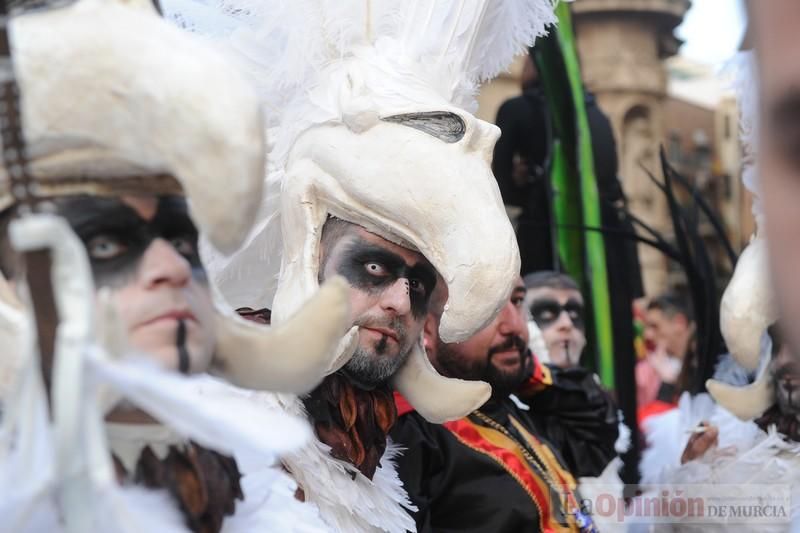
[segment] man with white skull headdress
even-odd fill
[[[348,315],[345,288],[336,279],[279,330],[253,325],[216,307],[197,247],[198,231],[220,251],[236,249],[258,209],[265,161],[263,117],[254,90],[220,53],[160,18],[152,4],[111,0],[82,0],[71,5],[17,14],[10,22],[10,57],[2,65],[0,120],[4,162],[0,176],[0,244],[4,277],[0,279],[0,330],[2,334],[0,458],[0,531],[195,531],[324,531],[315,509],[294,499],[295,485],[276,464],[276,456],[306,443],[311,433],[304,419],[259,411],[246,394],[225,383],[200,375],[210,369],[243,388],[303,393],[318,385]],[[256,460],[260,471],[240,470],[239,457]],[[299,326],[313,328],[315,335],[301,338]],[[50,266],[53,276],[36,274],[41,265]]]
[[[505,303],[520,262],[515,238],[488,163],[499,131],[464,110],[474,107],[475,84],[498,73],[553,20],[551,1],[404,2],[352,0],[343,2],[227,2],[218,14],[205,3],[174,0],[165,4],[165,13],[184,27],[218,39],[253,75],[275,122],[266,205],[279,205],[279,217],[265,216],[232,260],[213,259],[212,274],[232,308],[270,308],[276,324],[286,319],[329,275],[342,274],[350,285],[351,320],[328,378],[308,397],[281,396],[261,398],[291,412],[307,414],[313,421],[319,440],[299,453],[287,455],[283,461],[300,485],[305,498],[319,505],[324,521],[339,531],[414,531],[414,523],[402,508],[410,506],[390,460],[395,453],[386,436],[396,417],[391,389],[399,392],[428,420],[438,423],[460,417],[486,401],[490,392],[487,383],[447,379],[435,373],[422,348],[422,327],[434,288],[447,294],[439,332],[448,342],[464,339],[490,321]]]

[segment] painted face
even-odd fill
[[[546,287],[540,287],[527,290],[526,303],[531,315],[541,331],[552,363],[559,367],[566,368],[578,365],[583,350],[586,344],[585,329],[585,314],[583,298],[579,291],[572,289],[561,289]]]
[[[437,282],[437,272],[422,255],[388,241],[357,226],[354,226],[323,251],[321,279],[325,279],[336,274],[343,276],[349,282],[352,324],[359,327],[359,343],[356,352],[343,370],[355,381],[365,387],[371,387],[386,381],[402,365],[415,343],[419,342],[431,295]]]
[[[438,320],[431,315],[425,329],[426,343],[430,348],[429,355],[435,367],[445,376],[462,379],[487,381],[492,387],[494,396],[505,396],[519,386],[530,371],[531,359],[527,347],[529,338],[526,311],[524,305],[525,287],[519,277],[509,300],[494,320],[486,327],[464,342],[447,344],[438,339]]]
[[[65,217],[86,247],[97,288],[109,287],[120,316],[127,329],[131,346],[153,357],[166,367],[187,372],[201,372],[206,370],[210,362],[215,344],[213,307],[205,274],[197,250],[197,231],[189,216],[185,198],[156,196],[106,198],[77,196],[57,200],[58,213]]]
[[[789,414],[800,415],[800,365],[795,358],[792,357],[788,347],[784,345],[773,358],[772,365],[772,369],[774,376],[774,382],[776,401],[782,413]]]
[[[800,211],[797,207],[800,200],[800,63],[796,59],[800,53],[800,42],[797,38],[797,29],[800,25],[800,3],[789,0],[778,0],[767,2],[750,2],[749,18],[754,35],[759,67],[759,134],[757,164],[764,204],[767,235],[774,284],[787,339],[796,355],[800,356],[800,279],[797,275],[800,264],[800,249],[797,245],[797,236],[800,231]]]

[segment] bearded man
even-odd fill
[[[398,463],[399,473],[418,511],[415,515],[418,531],[488,531],[505,532],[554,530],[593,531],[592,519],[580,509],[576,481],[558,452],[546,439],[536,421],[528,415],[528,407],[511,394],[533,375],[538,382],[549,382],[549,371],[537,363],[528,349],[527,313],[524,306],[526,290],[521,278],[517,277],[512,294],[495,321],[462,343],[445,343],[436,333],[438,328],[436,313],[430,313],[425,327],[426,344],[431,362],[445,376],[470,380],[483,379],[492,385],[492,396],[487,402],[463,418],[440,425],[427,423],[402,397],[398,397],[399,420],[391,436],[406,448]]]
[[[259,84],[275,132],[265,205],[275,205],[261,216],[245,245],[231,258],[212,261],[211,275],[232,308],[270,309],[274,325],[285,320],[333,274],[343,275],[350,287],[351,321],[343,331],[336,362],[324,370],[329,377],[307,397],[266,395],[261,405],[309,417],[318,439],[298,453],[287,454],[282,461],[301,487],[303,498],[318,505],[325,522],[336,531],[414,531],[414,524],[406,510],[411,506],[393,467],[396,452],[387,435],[397,416],[391,392],[396,389],[429,421],[437,423],[460,418],[488,399],[489,385],[444,377],[434,371],[422,346],[422,329],[434,289],[445,293],[439,328],[447,341],[463,340],[492,320],[507,298],[520,263],[516,240],[491,171],[490,160],[499,129],[473,116],[475,88],[481,79],[493,77],[553,21],[552,1],[407,2],[350,0],[334,3],[302,1],[227,2],[222,10],[203,2],[175,2],[165,2],[165,12],[179,24],[219,40],[226,51],[233,51]]]

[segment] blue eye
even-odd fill
[[[187,237],[176,237],[169,240],[170,244],[174,247],[176,251],[182,255],[188,257],[196,255],[196,248],[193,240]]]
[[[86,245],[87,252],[90,258],[96,260],[108,260],[119,256],[126,252],[127,247],[117,239],[108,235],[99,235],[90,239]]]

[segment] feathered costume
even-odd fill
[[[263,119],[253,90],[219,53],[161,19],[150,3],[85,0],[67,6],[18,15],[11,20],[13,62],[3,62],[2,88],[5,95],[20,93],[22,99],[4,99],[2,124],[4,165],[0,174],[0,209],[19,209],[22,214],[9,225],[10,245],[21,254],[49,249],[53,300],[59,318],[50,371],[41,372],[46,350],[36,338],[38,311],[31,306],[30,295],[41,289],[18,280],[22,302],[0,277],[0,340],[2,344],[0,454],[0,531],[104,532],[115,531],[294,531],[308,533],[326,530],[314,506],[295,499],[296,483],[282,470],[277,457],[301,446],[312,437],[306,421],[285,413],[260,410],[247,392],[209,376],[186,376],[164,370],[129,345],[126,332],[107,289],[96,292],[85,247],[63,218],[40,211],[49,199],[79,195],[109,197],[131,194],[188,196],[192,218],[213,247],[227,252],[237,247],[254,217],[260,200],[264,163]],[[256,389],[303,393],[319,383],[349,313],[344,288],[335,279],[290,320],[276,330],[248,323],[221,308],[216,310],[214,364],[219,374],[235,384]],[[160,422],[144,426],[104,423],[105,415],[123,399]],[[315,329],[314,337],[298,336],[297,324]]]
[[[742,143],[745,155],[742,179],[746,187],[754,196],[753,212],[757,223],[756,235],[741,255],[721,303],[721,330],[733,357],[740,365],[756,373],[756,380],[745,387],[711,379],[706,384],[711,395],[701,394],[693,397],[686,393],[681,397],[678,409],[647,419],[644,428],[649,446],[643,455],[641,466],[642,484],[697,485],[740,487],[756,486],[766,505],[781,485],[790,487],[792,505],[786,516],[770,522],[751,517],[749,521],[727,517],[713,521],[672,520],[672,524],[660,524],[647,530],[772,532],[800,530],[800,443],[782,434],[765,419],[756,420],[776,404],[771,364],[772,344],[766,330],[778,317],[768,271],[766,241],[756,168],[757,148],[757,96],[755,60],[751,52],[743,52],[737,62]],[[708,421],[719,429],[719,444],[699,458],[681,465],[681,457],[691,432],[702,421]],[[749,502],[755,502],[752,489]],[[767,489],[774,484],[775,492]]]
[[[551,1],[470,1],[312,0],[284,1],[172,0],[163,3],[164,13],[182,27],[208,37],[237,60],[252,77],[264,101],[272,144],[264,207],[244,246],[229,259],[208,253],[211,273],[231,307],[271,308],[273,321],[281,322],[315,291],[319,280],[319,243],[322,227],[330,216],[354,223],[387,240],[422,253],[442,277],[449,291],[439,330],[444,341],[463,341],[490,321],[506,301],[520,267],[515,235],[507,217],[489,164],[498,129],[472,116],[478,84],[498,74],[554,20]],[[413,531],[414,523],[402,508],[409,505],[390,460],[394,452],[390,442],[371,481],[349,461],[332,458],[327,447],[319,441],[283,459],[309,500],[317,504],[326,523],[339,531]],[[485,402],[490,392],[487,384],[439,377],[427,359],[420,339],[390,383],[427,419],[436,423],[459,418]],[[343,338],[330,374],[348,363],[359,328],[354,327]],[[299,397],[273,395],[261,399],[291,413],[306,413]]]

